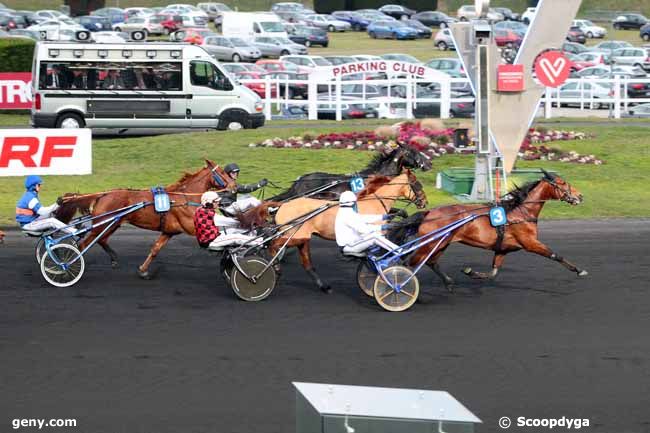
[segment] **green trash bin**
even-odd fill
[[[453,195],[471,194],[474,179],[474,168],[463,168],[457,167],[443,170],[440,172],[441,184],[441,189]],[[528,182],[537,180],[543,177],[542,169],[516,169],[508,175],[507,180],[508,181],[507,190],[511,190],[516,185],[521,186]],[[549,173],[558,174],[555,171],[547,170]]]

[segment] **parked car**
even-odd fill
[[[377,38],[402,39],[417,39],[417,30],[407,25],[400,21],[394,20],[396,21],[377,21],[373,22],[369,25],[367,30],[370,37],[374,39]]]
[[[124,9],[112,7],[105,7],[107,8],[102,8],[95,10],[90,13],[91,15],[96,16],[106,17],[110,20],[112,25],[125,21],[126,15]]]
[[[144,17],[145,16],[149,16],[155,14],[155,12],[153,9],[142,7],[130,7],[124,9],[125,15],[127,19],[131,17],[138,16]]]
[[[650,57],[646,49],[642,48],[627,47],[614,50],[611,55],[612,61],[617,65],[632,65],[643,69],[647,71],[650,70]]]
[[[423,24],[430,27],[437,27],[444,28],[457,21],[457,19],[450,17],[442,12],[434,11],[422,11],[424,12],[419,12],[411,16],[411,19],[418,20]]]
[[[577,19],[572,21],[572,26],[576,26],[580,28],[585,33],[586,37],[590,39],[595,38],[604,38],[607,33],[606,29],[602,27],[594,25],[590,20],[581,19]]]
[[[625,117],[644,118],[650,118],[650,103],[644,103],[646,104],[641,104],[634,106],[628,107],[628,112],[624,115]]]
[[[38,17],[50,20],[54,19],[69,18],[68,16],[59,11],[55,10],[40,10],[35,13]]]
[[[205,38],[201,46],[211,55],[218,60],[223,60],[235,62],[246,61],[255,61],[261,58],[262,54],[260,50],[241,38],[236,37],[210,36]]]
[[[272,72],[263,76],[276,80],[280,80],[279,91],[280,97],[285,97],[288,99],[292,99],[301,98],[306,99],[308,94],[308,83],[303,83],[287,82],[294,80],[301,80],[305,81],[308,80],[308,75],[301,73],[284,71],[280,72]]]
[[[577,55],[568,53],[565,53],[565,57],[570,61],[570,69],[572,74],[583,69],[590,67],[597,66],[597,63],[591,62],[593,61],[584,60]]]
[[[331,15],[317,14],[311,14],[305,16],[305,21],[309,26],[325,29],[330,32],[343,32],[351,30],[351,24],[347,22],[337,19]]]
[[[594,66],[609,64],[609,56],[603,53],[591,52],[586,52],[579,54],[573,54],[578,61],[583,62],[590,62]]]
[[[570,42],[579,43],[583,44],[586,43],[586,36],[580,27],[575,26],[571,26],[569,29],[568,34],[567,32],[566,40]]]
[[[402,5],[391,4],[387,4],[379,8],[379,12],[397,19],[404,20],[409,18],[417,12]]]
[[[582,44],[580,44],[569,42],[564,42],[562,46],[562,52],[565,52],[573,54],[580,54],[590,52],[596,52],[594,51]]]
[[[647,24],[640,28],[640,36],[643,40],[647,42],[650,41],[650,24]]]
[[[523,38],[528,30],[528,25],[518,21],[502,21],[494,24],[494,30],[509,30],[515,32]]]
[[[465,71],[461,62],[458,58],[434,58],[425,64],[426,66],[440,71],[448,74],[453,78],[462,78],[466,77]]]
[[[381,58],[385,60],[397,61],[416,64],[422,64],[422,62],[416,58],[412,56],[407,54],[397,53],[389,53],[391,54],[387,54],[381,55]]]
[[[258,67],[262,68],[268,72],[291,72],[300,73],[302,72],[298,66],[292,63],[286,62],[280,60],[268,59],[260,59],[254,64]]]
[[[299,25],[292,25],[291,30],[287,29],[289,35],[289,39],[296,43],[298,43],[310,47],[316,45],[324,47],[328,47],[329,43],[329,36],[326,30],[314,27]]]
[[[213,36],[216,36],[216,34],[210,30],[205,28],[183,28],[171,34],[170,35],[170,40],[174,42],[183,42],[192,44],[199,45],[203,44],[205,38]]]
[[[253,63],[223,63],[221,66],[228,72],[234,75],[238,73],[248,71],[262,73],[266,73],[266,70]]]
[[[495,29],[494,32],[494,39],[497,46],[500,47],[516,48],[520,46],[523,39],[521,35],[511,30],[505,29]]]
[[[420,21],[412,19],[409,19],[401,21],[410,27],[416,29],[418,38],[423,39],[430,39],[432,36],[432,30],[427,26],[421,23]]]
[[[173,4],[166,6],[163,12],[174,12],[180,15],[186,15],[200,17],[204,19],[207,25],[208,18],[208,14],[201,9],[193,5],[189,4]]]
[[[510,9],[505,7],[496,7],[495,6],[494,11],[499,13],[503,16],[505,21],[519,21],[521,18],[520,14],[514,12]]]
[[[640,14],[632,13],[625,13],[627,14],[622,14],[616,17],[613,22],[613,28],[617,30],[639,29],[648,23],[648,19],[644,16]]]
[[[92,34],[92,39],[97,43],[126,43],[129,39],[129,35],[123,32],[109,31],[99,31],[101,32],[96,32]]]
[[[450,28],[444,28],[439,30],[436,35],[434,39],[434,46],[440,50],[445,51],[450,49],[455,50],[455,47]]]
[[[323,56],[325,59],[333,65],[338,65],[350,63],[353,63],[357,61],[354,57],[350,56],[335,55],[331,55],[329,56]]]
[[[601,52],[611,55],[616,49],[624,48],[633,47],[629,42],[625,41],[604,41],[590,48],[592,51]]]
[[[158,13],[150,17],[150,22],[161,24],[163,34],[168,35],[175,32],[180,29],[184,26],[183,19],[180,15],[176,15],[172,13]]]
[[[292,63],[296,65],[303,71],[307,72],[311,72],[321,67],[333,66],[325,58],[321,56],[297,55],[288,55],[280,57],[281,61]]]
[[[361,10],[357,10],[356,13],[360,14],[363,18],[367,20],[371,23],[377,21],[385,21],[390,20],[392,21],[397,19],[382,13],[377,10],[371,9],[363,9]]]
[[[479,18],[474,5],[463,5],[458,9],[457,14],[459,21],[467,21]],[[485,17],[489,22],[495,22],[502,21],[505,17],[491,8],[486,14]]]
[[[360,14],[356,12],[348,11],[334,11],[331,15],[338,20],[348,22],[353,30],[358,31],[362,31],[366,30],[368,25],[370,24],[370,20],[364,17]]]
[[[22,28],[16,21],[16,17],[12,16],[13,15],[0,14],[0,29],[7,31],[9,31],[15,29]]]
[[[370,107],[365,107],[361,104],[351,104],[345,101],[345,98],[342,98],[341,107],[342,120],[352,119],[371,118],[377,118],[378,114],[376,110]],[[337,103],[327,95],[323,95],[318,97],[319,101],[317,112],[318,119],[327,120],[335,120],[336,118]]]
[[[81,30],[86,30],[81,25],[69,19],[65,20],[48,20],[28,27],[29,30],[44,31],[66,30],[70,30],[74,32]]]
[[[231,12],[232,10],[229,6],[223,3],[208,2],[204,3],[198,3],[197,7],[205,12],[208,16],[209,21],[213,21],[217,26],[221,24],[223,16],[222,15],[223,12]]]
[[[142,31],[147,35],[151,34],[155,35],[159,35],[163,34],[163,26],[155,19],[152,21],[150,16],[142,16],[136,15],[126,19],[123,23],[115,24],[113,27],[115,31],[119,32],[123,31],[129,33],[136,31]]]
[[[92,32],[101,31],[108,31],[112,30],[112,25],[108,17],[96,16],[89,15],[87,16],[82,16],[77,19],[80,25],[86,29]]]
[[[14,12],[14,15],[18,16],[22,16],[25,20],[26,24],[26,26],[30,26],[36,24],[41,21],[42,21],[46,20],[43,18],[38,16],[34,11],[18,10]]]
[[[266,98],[266,91],[267,87],[265,82],[239,82],[250,89],[262,98]],[[252,71],[243,71],[235,74],[235,78],[238,80],[264,80],[264,75],[266,74]],[[276,98],[278,94],[276,86],[270,85],[269,88],[269,94],[270,98]]]
[[[18,37],[27,38],[32,40],[37,41],[41,40],[41,37],[40,32],[34,30],[22,29],[13,29],[9,31],[8,35],[11,37]]]
[[[278,57],[293,54],[307,54],[307,48],[303,45],[297,44],[291,41],[287,38],[279,37],[255,37],[252,45],[259,49],[263,57]]]
[[[608,99],[615,95],[611,87],[605,84],[597,82],[578,81],[567,83],[560,87],[559,92],[560,99],[577,99],[594,100],[590,105],[592,109],[606,108],[610,103],[602,103],[597,100],[602,99]],[[575,101],[573,102],[561,102],[560,106],[579,106],[580,102]]]
[[[271,9],[272,12],[285,11],[304,11],[306,10],[305,6],[301,3],[295,2],[282,2],[278,3],[274,3]]]
[[[527,25],[531,23],[536,13],[536,8],[534,7],[528,7],[524,12],[521,17],[522,22],[523,22]]]

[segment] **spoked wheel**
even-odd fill
[[[35,251],[37,263],[40,265],[42,257],[46,253],[45,242],[43,238],[41,237],[36,245]],[[78,248],[78,244],[73,237],[70,237],[65,239],[58,242],[59,243],[63,243],[71,245]]]
[[[226,282],[229,284],[232,282],[230,280],[232,271],[234,264],[230,255],[225,252],[220,263],[220,268],[221,274]]]
[[[357,283],[359,287],[364,293],[370,297],[374,297],[374,291],[373,293],[374,286],[377,276],[375,269],[374,270],[368,261],[364,259],[359,262],[357,269]]]
[[[237,262],[246,275],[245,275],[234,265],[230,277],[231,287],[237,296],[246,301],[260,301],[266,298],[272,293],[277,281],[277,277],[274,267],[270,266],[260,275],[259,275],[264,269],[268,265],[268,261],[261,257],[257,256],[248,256],[237,258]],[[247,278],[247,274],[251,279]]]
[[[46,250],[41,259],[41,273],[47,282],[57,287],[68,287],[73,285],[78,282],[83,275],[85,268],[85,264],[84,259],[80,252],[75,246],[64,243],[60,243],[51,247],[49,252]]]
[[[393,285],[388,285],[381,275],[377,275],[374,286],[374,297],[383,309],[394,312],[404,311],[411,307],[417,300],[419,293],[419,282],[417,278],[409,268],[402,266],[391,266],[384,271],[385,278]],[[392,288],[397,287],[397,289]]]

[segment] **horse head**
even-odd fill
[[[420,169],[424,171],[429,171],[432,167],[431,158],[423,152],[409,146],[398,143],[399,147],[399,151],[397,157],[399,158],[400,170],[404,168],[409,169]]]
[[[544,169],[540,169],[545,176],[541,179],[552,187],[550,198],[564,201],[572,205],[577,205],[583,202],[583,196],[577,189],[570,185],[567,181],[556,175],[548,172]]]
[[[418,209],[424,209],[427,205],[427,198],[423,186],[410,169],[406,169],[406,173],[408,181],[407,184],[408,190],[405,195],[407,196],[410,201],[414,202]]]
[[[206,164],[206,168],[210,170],[211,176],[211,184],[214,188],[219,189],[224,189],[230,192],[236,192],[237,186],[236,181],[229,176],[221,167],[209,159],[205,159]]]

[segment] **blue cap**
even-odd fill
[[[26,189],[29,190],[35,189],[36,185],[42,184],[43,182],[40,176],[36,175],[29,175],[31,176],[27,176],[27,177],[24,184]]]

